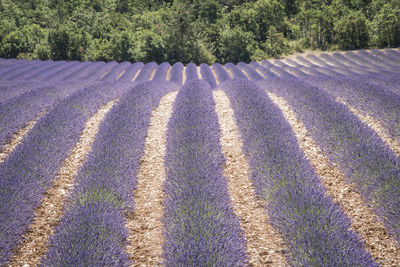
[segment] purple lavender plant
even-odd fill
[[[66,214],[57,228],[49,243],[50,248],[46,257],[42,263],[46,266],[128,266],[130,263],[125,252],[127,233],[125,226],[124,212],[132,210],[134,206],[132,195],[137,183],[137,173],[143,153],[145,140],[152,111],[158,104],[162,96],[166,93],[176,89],[177,85],[173,83],[163,81],[157,82],[152,81],[139,84],[131,89],[108,114],[101,125],[88,158],[76,178],[77,185],[70,199]]]
[[[28,228],[33,219],[35,209],[38,207],[45,191],[50,187],[55,176],[69,152],[78,141],[88,118],[94,114],[100,107],[123,93],[128,89],[130,85],[103,83],[78,92],[63,101],[36,124],[19,146],[5,160],[0,166],[0,203],[8,203],[0,206],[0,266],[7,263],[13,250],[21,240],[23,234]]]
[[[133,64],[128,68],[127,68],[123,75],[117,80],[120,81],[128,81],[130,82],[134,77],[138,70],[139,71],[142,67],[143,69],[144,64],[141,62],[137,62]]]
[[[315,140],[331,161],[339,163],[340,168],[344,171],[349,181],[355,184],[366,201],[372,205],[376,213],[384,223],[389,232],[400,242],[400,161],[393,152],[388,149],[384,143],[370,128],[365,125],[343,105],[335,101],[334,97],[319,89],[297,79],[287,78],[258,83],[265,89],[284,97],[295,111]]]
[[[192,63],[189,63],[186,68],[186,82],[191,81],[189,80],[194,80],[199,79],[197,71],[197,67],[196,64]]]
[[[167,177],[165,184],[166,197],[163,223],[165,230],[164,257],[166,266],[242,266],[247,264],[247,257],[245,251],[245,243],[238,219],[233,212],[230,202],[226,181],[222,174],[222,167],[224,159],[220,149],[218,119],[214,109],[214,103],[210,86],[204,80],[190,80],[181,88],[174,105],[173,114],[168,125],[167,136],[167,152],[165,158]]]
[[[272,224],[281,234],[290,251],[287,255],[290,265],[295,266],[376,266],[369,253],[365,251],[362,242],[354,232],[350,230],[350,220],[345,215],[338,204],[332,201],[311,166],[300,149],[295,136],[280,110],[276,107],[263,90],[252,82],[235,79],[223,84],[220,88],[226,92],[230,100],[244,145],[244,151],[249,160],[252,180],[258,197],[265,201],[267,210]]]
[[[200,71],[203,79],[207,82],[208,82],[211,87],[211,88],[215,88],[217,86],[215,78],[212,71],[211,70],[208,64],[202,63],[200,66]]]
[[[169,63],[168,62],[164,62],[158,66],[153,78],[154,81],[165,81],[166,79],[167,73],[170,67],[171,67]]]
[[[228,74],[221,64],[217,63],[214,63],[212,67],[213,69],[217,75],[220,83],[223,83],[225,81],[230,79],[230,78]]]
[[[174,82],[180,85],[182,85],[182,80],[183,64],[179,62],[176,62],[172,67],[170,75],[171,75],[170,80],[172,82]]]

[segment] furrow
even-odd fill
[[[11,152],[15,150],[16,147],[20,144],[23,139],[29,132],[32,129],[39,118],[35,118],[35,119],[27,123],[27,125],[19,130],[15,133],[8,139],[9,141],[2,146],[0,152],[0,164],[6,159]],[[40,116],[38,117],[43,117],[41,116]]]
[[[172,112],[172,105],[178,92],[172,92],[162,98],[158,107],[153,111],[145,142],[144,155],[141,159],[137,177],[138,183],[133,195],[135,206],[134,212],[127,217],[126,226],[129,232],[129,244],[126,251],[136,266],[152,266],[160,264],[162,260],[162,247],[163,243],[162,228],[163,200],[165,196],[163,189],[163,184],[166,174],[165,175],[164,161],[166,146],[165,133],[167,128],[167,124]]]
[[[377,120],[370,116],[362,113],[342,99],[340,98],[336,98],[337,101],[348,107],[350,111],[356,115],[362,122],[366,124],[374,130],[379,136],[390,148],[393,152],[395,152],[398,157],[400,157],[400,142],[396,140],[396,138],[391,137],[388,133],[385,127],[383,127],[381,123]]]
[[[215,108],[221,130],[221,135],[220,139],[222,150],[226,160],[226,164],[224,166],[223,173],[228,182],[228,188],[235,214],[239,216],[241,227],[244,231],[247,242],[247,253],[249,257],[249,263],[253,266],[288,266],[282,250],[285,246],[282,238],[272,227],[269,222],[269,219],[263,207],[264,205],[261,200],[256,198],[251,180],[249,179],[250,173],[250,168],[246,158],[242,150],[243,145],[240,136],[239,131],[235,123],[233,110],[231,109],[229,99],[223,91],[214,91],[213,94],[216,105]]]
[[[340,204],[344,212],[351,220],[351,229],[357,233],[363,240],[366,250],[370,253],[377,263],[383,266],[400,266],[400,247],[396,246],[396,241],[388,235],[382,222],[379,222],[373,211],[358,193],[354,184],[350,184],[346,181],[345,176],[338,167],[330,163],[323,151],[319,147],[308,133],[303,123],[297,118],[295,113],[284,99],[272,93],[267,93],[273,102],[281,109],[286,119],[289,123],[297,138],[300,147],[304,152],[306,157],[310,162],[327,191],[334,201]]]
[[[107,113],[118,100],[116,99],[101,107],[87,122],[85,128],[82,133],[79,142],[74,146],[69,155],[64,161],[60,170],[56,176],[51,188],[46,191],[40,205],[35,212],[34,219],[23,239],[23,243],[16,250],[10,261],[10,266],[22,266],[27,263],[30,267],[39,265],[41,258],[45,253],[47,249],[47,245],[49,238],[54,232],[56,225],[58,225],[64,213],[64,204],[74,185],[74,179],[77,173],[82,166],[88,153],[89,153],[100,124]]]

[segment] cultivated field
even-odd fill
[[[143,63],[39,61],[0,59],[0,266],[234,266],[400,266],[400,48],[332,53],[307,53],[279,60],[233,64],[195,65]]]

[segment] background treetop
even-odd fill
[[[329,50],[342,49],[353,49],[373,47],[395,47],[400,45],[400,0],[264,0],[193,0],[189,1],[177,0],[173,1],[145,0],[0,0],[0,57],[11,58],[68,60],[114,61],[171,62],[219,63],[259,60],[309,49]]]

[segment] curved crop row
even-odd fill
[[[355,107],[363,113],[372,116],[377,120],[387,129],[390,134],[398,140],[400,140],[400,95],[396,94],[390,90],[380,86],[369,83],[359,79],[338,79],[325,77],[317,78],[310,77],[305,80],[309,83],[322,89],[329,93],[341,98],[351,105]]]
[[[88,118],[92,115],[103,105],[116,98],[128,89],[129,85],[117,84],[102,84],[80,91],[66,99],[43,118],[37,122],[35,126],[22,142],[0,166],[0,203],[4,203],[0,208],[0,265],[5,264],[11,255],[11,251],[20,241],[23,233],[27,230],[30,223],[33,219],[35,209],[38,207],[45,191],[50,187],[53,180],[70,150],[77,142]]]
[[[171,82],[174,82],[180,85],[182,84],[183,67],[184,67],[182,63],[178,62],[172,66],[172,67],[170,75],[171,76],[170,79]]]
[[[132,81],[132,79],[138,71],[142,68],[143,68],[144,64],[141,62],[136,62],[126,69],[124,73],[122,75],[118,80],[119,81]]]
[[[6,82],[0,82],[0,103],[3,103],[26,92],[30,91],[41,86],[39,85],[42,85],[36,82],[16,82],[8,81]]]
[[[153,78],[153,81],[161,81],[166,80],[167,73],[170,67],[171,67],[169,63],[167,62],[163,62],[165,63],[160,64],[157,68]]]
[[[257,195],[266,202],[269,216],[272,224],[282,235],[289,249],[289,260],[293,266],[361,266],[365,264],[374,265],[371,256],[364,250],[363,245],[355,233],[350,230],[350,220],[345,215],[338,204],[333,202],[331,198],[325,195],[325,189],[301,150],[295,136],[280,110],[273,103],[262,89],[253,83],[242,80],[233,80],[224,84],[221,89],[225,91],[230,99],[235,116],[244,144],[245,153],[249,158],[252,179]]]
[[[165,228],[164,258],[167,266],[241,266],[246,264],[245,242],[238,220],[232,209],[226,181],[222,174],[222,167],[224,159],[220,149],[218,117],[214,110],[214,102],[210,86],[205,81],[193,80],[186,83],[181,89],[175,101],[173,113],[168,125],[167,138],[167,150],[165,160],[167,175],[165,186],[166,197],[163,223]]]
[[[119,64],[116,62],[109,62],[104,64],[103,64],[96,67],[91,70],[86,76],[81,78],[80,80],[86,82],[95,82],[100,80],[100,79],[104,74],[104,73],[108,71],[117,65]]]
[[[43,112],[55,106],[61,101],[72,94],[88,86],[86,83],[68,83],[56,86],[41,86],[22,94],[3,103],[0,103],[0,145],[4,144],[10,136],[26,125],[27,123],[36,118]]]
[[[398,140],[400,140],[400,96],[392,91],[386,88],[366,81],[370,75],[366,74],[352,77],[342,77],[338,78],[333,76],[321,75],[309,75],[295,68],[287,67],[286,68],[296,72],[298,77],[305,82],[324,90],[328,93],[341,98],[349,104],[365,114],[372,116],[382,124],[388,130],[389,134]]]
[[[230,77],[226,71],[221,64],[217,63],[216,63],[214,64],[213,64],[212,68],[215,72],[218,77],[219,82],[221,83],[225,81],[230,79]]]
[[[14,65],[7,69],[7,71],[1,74],[1,79],[4,80],[13,80],[10,78],[18,78],[22,76],[23,74],[36,69],[45,67],[48,64],[53,64],[53,61],[37,61],[33,62],[28,62],[24,64],[19,64]]]
[[[131,210],[134,205],[132,195],[137,183],[136,177],[143,151],[148,126],[153,108],[157,106],[162,96],[177,86],[171,83],[147,82],[136,86],[120,100],[118,105],[110,111],[101,125],[87,160],[75,179],[77,184],[70,199],[66,214],[51,239],[49,252],[43,263],[47,266],[124,266],[129,264],[128,258],[124,251],[127,244],[127,232],[125,225],[124,212]]]
[[[397,241],[400,242],[400,162],[393,152],[388,149],[384,143],[370,128],[365,125],[343,105],[335,101],[332,96],[321,90],[297,79],[286,78],[285,80],[279,79],[259,83],[262,87],[285,98],[303,122],[313,138],[332,161],[337,162],[350,181],[355,183],[359,191],[372,206],[387,228]]]
[[[79,65],[75,67],[73,72],[69,72],[67,75],[62,78],[61,82],[76,81],[80,80],[84,77],[90,76],[91,73],[93,73],[94,69],[98,68],[100,66],[105,64],[105,62],[99,61],[100,62],[96,62],[87,64],[79,64]]]
[[[217,85],[216,80],[211,69],[210,68],[208,64],[202,63],[200,66],[200,71],[203,79],[207,82],[208,82],[211,87],[211,88],[215,88]]]
[[[197,68],[196,64],[193,63],[189,63],[186,68],[186,81],[192,80],[199,79],[198,77]]]
[[[148,81],[151,75],[151,74],[156,67],[157,67],[157,63],[153,62],[151,62],[146,64],[145,64],[143,68],[142,68],[140,72],[134,81],[134,82],[138,83],[140,82],[144,82]]]
[[[241,79],[248,80],[248,79],[239,68],[235,65],[231,63],[226,63],[224,67],[230,70],[232,74],[234,79]]]
[[[119,74],[123,71],[130,67],[131,63],[129,62],[123,62],[116,64],[111,70],[102,77],[101,76],[101,81],[115,81]]]

